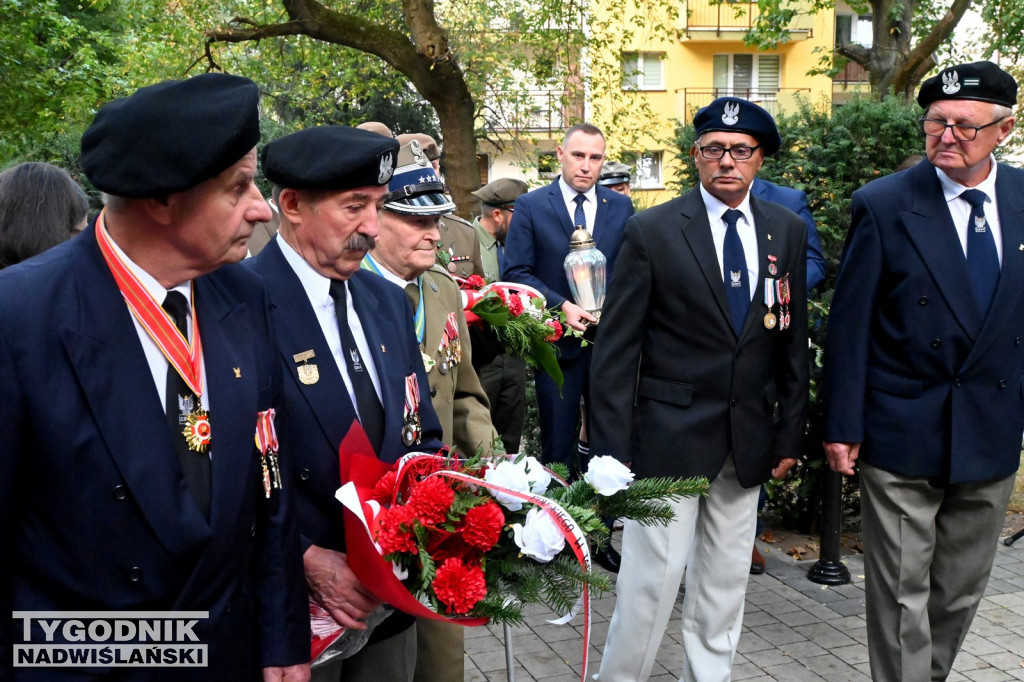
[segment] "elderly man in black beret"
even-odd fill
[[[871,182],[853,194],[852,220],[831,309],[825,371],[825,448],[831,468],[847,475],[860,468],[870,666],[874,680],[945,680],[985,590],[1019,460],[1024,418],[1021,397],[1024,367],[1024,171],[995,162],[993,152],[1013,132],[1018,83],[995,64],[985,61],[948,67],[922,84],[919,94],[927,159],[908,170]]]
[[[681,681],[696,682],[728,681],[740,634],[760,483],[787,473],[803,436],[808,374],[806,295],[806,228],[800,217],[783,207],[755,199],[748,190],[765,157],[777,151],[781,141],[771,116],[756,104],[726,96],[701,109],[694,118],[697,138],[691,152],[701,184],[687,195],[634,215],[627,224],[618,263],[610,284],[594,348],[590,396],[591,454],[614,456],[631,467],[636,477],[706,476],[711,482],[708,498],[688,498],[672,503],[676,518],[665,528],[625,521],[616,603],[599,674],[601,682],[639,682],[649,676],[684,574],[686,579],[681,621],[683,657]]]
[[[0,438],[0,613],[53,612],[125,619],[195,618],[190,641],[208,648],[198,667],[178,671],[177,679],[248,682],[262,675],[265,680],[308,680],[309,627],[298,534],[293,509],[290,451],[274,452],[273,419],[281,388],[263,287],[256,276],[239,265],[254,223],[270,219],[270,211],[255,185],[259,89],[250,80],[218,73],[153,85],[101,108],[82,140],[82,163],[89,180],[107,195],[107,207],[79,237],[0,274]],[[0,679],[81,679],[82,669],[12,667],[24,644],[46,642],[48,636],[34,619],[0,629]],[[99,677],[109,675],[124,680],[164,680],[171,671],[153,667],[105,667],[103,658],[80,665]],[[103,623],[92,624],[85,642],[74,642],[75,628],[56,628],[56,645],[66,648],[105,642]],[[143,654],[154,648],[151,640],[135,642]],[[253,444],[258,429],[266,436],[260,449]]]
[[[263,278],[271,300],[279,357],[284,373],[284,402],[289,418],[280,431],[281,446],[294,453],[300,532],[306,575],[313,597],[345,628],[365,629],[363,622],[381,603],[364,587],[348,565],[341,507],[334,494],[340,486],[338,447],[357,419],[381,461],[393,462],[409,452],[440,449],[441,428],[429,401],[419,402],[418,396],[427,394],[427,380],[414,330],[410,308],[402,292],[369,272],[360,271],[360,262],[378,238],[378,213],[395,166],[398,142],[372,132],[339,125],[306,129],[270,142],[263,150],[263,168],[280,211],[282,225],[276,238],[250,263]],[[314,680],[355,682],[410,681],[416,661],[415,630],[412,618],[396,613],[376,628],[366,648],[346,660],[334,660],[313,670]]]

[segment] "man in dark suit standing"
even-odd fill
[[[594,351],[590,420],[592,454],[611,455],[630,465],[637,478],[667,476],[705,476],[712,482],[707,499],[687,498],[672,504],[677,518],[667,527],[647,527],[625,520],[621,569],[617,584],[617,598],[599,675],[601,682],[636,682],[648,679],[685,570],[686,582],[681,621],[684,661],[681,679],[690,682],[728,681],[741,629],[759,486],[771,476],[782,477],[793,465],[803,436],[808,376],[805,280],[807,228],[793,212],[750,196],[749,187],[765,156],[774,153],[782,144],[771,116],[755,104],[727,96],[700,110],[694,119],[697,137],[692,153],[701,185],[687,195],[637,214],[628,223],[615,276],[611,281]]]
[[[554,183],[523,195],[516,200],[506,242],[503,278],[532,286],[543,294],[550,308],[561,309],[569,325],[580,332],[597,319],[573,301],[563,264],[569,249],[569,240],[576,227],[584,227],[593,236],[597,247],[607,259],[607,277],[612,277],[625,223],[635,210],[627,197],[597,185],[605,155],[605,139],[599,128],[590,124],[579,124],[569,129],[556,151],[562,172]],[[559,462],[576,473],[576,437],[581,398],[587,394],[591,348],[583,348],[578,338],[566,336],[557,342],[564,381],[561,390],[546,373],[535,373],[535,383],[541,434],[543,463]],[[618,570],[619,557],[610,545],[596,557],[608,570]]]
[[[284,394],[288,419],[279,433],[282,445],[295,453],[300,532],[307,581],[313,595],[342,626],[358,629],[380,602],[362,586],[347,564],[341,507],[334,494],[340,486],[338,448],[355,419],[359,420],[380,460],[394,462],[409,451],[440,449],[441,428],[428,400],[420,401],[428,386],[412,323],[412,315],[404,294],[372,273],[360,271],[360,261],[373,246],[378,233],[377,215],[395,165],[399,143],[374,133],[341,126],[309,128],[273,141],[263,149],[263,167],[282,217],[278,235],[251,263],[264,280],[271,301],[279,358],[285,369]],[[396,613],[377,628],[365,650],[343,661],[333,661],[313,671],[315,680],[410,680],[415,663],[415,633],[411,618]]]
[[[94,677],[117,674],[117,679],[254,680],[303,680],[309,679],[309,624],[293,505],[290,452],[281,450],[279,461],[261,456],[253,444],[259,417],[268,427],[280,396],[280,378],[269,336],[269,317],[263,288],[257,277],[240,266],[253,224],[271,216],[255,184],[259,88],[249,79],[213,73],[151,86],[102,107],[82,139],[82,163],[88,179],[108,197],[105,210],[81,235],[37,258],[0,272],[0,438],[0,611],[87,612],[208,611],[194,628],[200,644],[208,645],[208,666],[177,671],[154,668],[93,668]],[[12,667],[11,645],[25,638],[21,624],[9,622],[0,632],[0,679],[82,679],[83,669]],[[280,472],[282,487],[264,482],[261,462]],[[43,630],[31,630],[32,642],[46,641]]]
[[[1024,172],[995,162],[992,152],[1013,132],[1017,85],[1013,78],[990,61],[948,67],[922,84],[917,100],[924,109],[927,160],[905,171],[873,181],[853,194],[852,220],[831,309],[825,361],[826,453],[833,470],[849,475],[859,461],[865,558],[868,638],[872,677],[876,680],[945,680],[984,592],[1019,461],[1024,408]]]

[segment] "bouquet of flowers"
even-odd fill
[[[607,543],[611,532],[600,520],[602,516],[632,519],[644,524],[667,524],[674,516],[667,501],[708,492],[706,479],[643,479],[635,482],[629,469],[610,456],[595,458],[584,477],[568,485],[558,466],[548,469],[531,457],[516,455],[460,460],[443,451],[437,454],[415,453],[390,466],[377,460],[356,423],[339,449],[343,485],[337,496],[345,508],[345,529],[349,563],[366,588],[390,605],[412,615],[475,625],[493,621],[520,624],[524,604],[543,603],[560,615],[553,623],[566,623],[582,610],[586,643],[589,637],[589,600],[591,592],[611,589],[607,575],[591,571],[589,546]]]
[[[456,278],[463,292],[467,323],[482,321],[490,325],[505,353],[523,358],[531,367],[544,369],[560,387],[562,380],[562,374],[557,361],[557,353],[554,343],[563,336],[565,329],[559,313],[547,309],[545,297],[534,288],[522,284],[507,282],[488,282],[477,274],[466,279]]]

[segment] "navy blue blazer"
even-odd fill
[[[563,266],[574,227],[557,180],[521,196],[516,200],[514,214],[506,237],[503,273],[504,279],[529,285],[539,290],[546,297],[548,307],[559,308],[566,299],[571,299],[571,293]],[[611,280],[626,221],[635,211],[628,198],[602,186],[596,186],[597,209],[593,235],[597,247],[607,258],[607,281]],[[565,337],[558,342],[563,357],[570,358],[579,353],[579,340],[573,337]]]
[[[760,178],[755,178],[750,189],[752,194],[760,199],[780,205],[796,213],[804,222],[807,227],[807,287],[808,293],[824,280],[827,272],[827,262],[823,252],[815,221],[809,209],[805,192],[788,187],[784,187]]]
[[[342,507],[334,496],[340,485],[338,448],[356,417],[343,380],[302,284],[285,258],[277,241],[273,239],[258,256],[245,262],[262,277],[270,299],[279,360],[284,369],[284,408],[278,433],[282,448],[294,453],[294,468],[298,475],[297,498],[303,552],[312,544],[343,552],[344,536],[341,520]],[[384,437],[377,456],[384,462],[394,462],[409,451],[436,451],[442,447],[442,429],[430,402],[429,387],[413,325],[411,309],[403,291],[374,273],[360,270],[349,281],[349,290],[367,340],[380,381],[385,416]],[[402,442],[406,376],[416,373],[420,390],[420,411],[423,434],[421,444],[408,449]],[[311,350],[316,354],[307,364],[316,364],[320,379],[306,385],[299,378],[299,363],[293,356]]]
[[[285,490],[265,500],[254,436],[258,411],[277,406],[281,382],[269,337],[269,315],[260,280],[238,265],[228,266],[194,280],[212,422],[212,510],[208,523],[186,487],[154,381],[130,313],[99,250],[93,226],[81,235],[35,258],[0,272],[0,535],[0,612],[7,621],[12,611],[188,610],[210,612],[195,628],[200,641],[209,644],[209,668],[190,668],[190,680],[252,680],[259,666],[299,664],[309,659],[309,622],[287,452],[283,452]],[[22,639],[20,621],[0,629],[0,679],[16,679],[35,670],[11,667],[9,642]],[[126,670],[125,680],[156,680],[158,668]],[[50,669],[47,679],[63,679],[64,669]]]
[[[1001,275],[989,315],[983,320],[974,299],[965,257],[933,165],[925,160],[909,170],[872,181],[853,194],[852,219],[829,316],[824,395],[826,409],[825,440],[862,444],[859,457],[873,465],[902,475],[933,478],[954,483],[989,480],[1014,474],[1018,466],[1024,419],[1024,171],[1000,164],[996,184],[1003,244]]]

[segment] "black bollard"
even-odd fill
[[[852,580],[848,568],[840,560],[841,507],[842,501],[842,475],[834,471],[825,463],[819,559],[809,570],[807,576],[814,583],[826,585],[839,585],[848,583]]]

